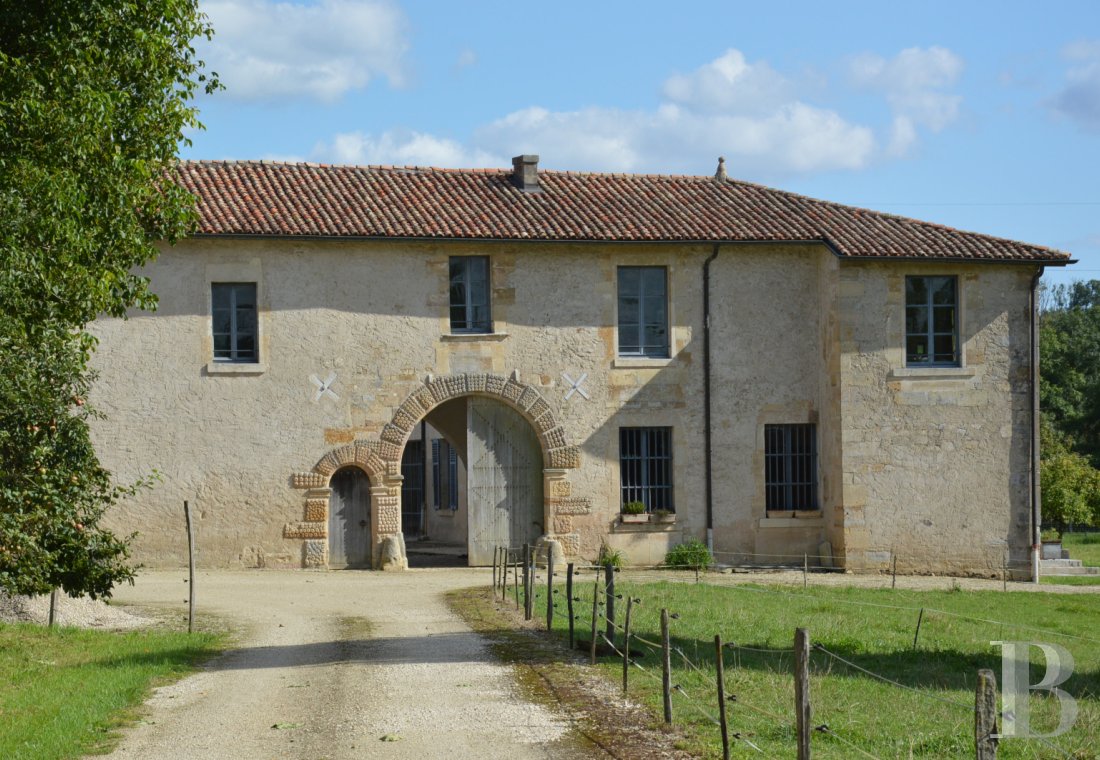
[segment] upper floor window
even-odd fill
[[[906,364],[910,366],[958,366],[960,362],[958,343],[958,301],[957,278],[952,276],[906,276],[905,281],[906,303]]]
[[[620,480],[622,504],[633,502],[643,502],[648,511],[661,510],[674,511],[672,480],[672,443],[670,427],[620,427]]]
[[[669,339],[667,285],[667,269],[660,266],[623,266],[618,268],[618,355],[663,358],[669,357]]]
[[[212,283],[212,326],[214,353],[214,360],[220,362],[255,363],[259,361],[258,353],[257,289],[255,283]]]
[[[488,256],[450,256],[450,323],[451,331],[457,333],[488,333],[492,331],[490,300],[489,261]]]
[[[812,424],[778,424],[765,426],[765,486],[767,510],[817,510],[816,426]]]

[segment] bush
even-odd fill
[[[644,503],[639,501],[633,501],[631,502],[624,503],[621,510],[623,514],[635,515],[640,514],[644,514],[646,511],[646,507]]]
[[[602,543],[600,549],[596,564],[602,567],[610,564],[613,568],[622,569],[624,562],[622,551],[609,547],[606,543]]]
[[[690,569],[700,569],[708,567],[714,563],[710,552],[705,544],[696,539],[680,544],[670,550],[665,556],[665,565],[672,567]]]

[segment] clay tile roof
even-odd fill
[[[510,170],[456,170],[415,167],[318,165],[302,163],[201,161],[180,163],[177,181],[198,197],[199,235],[281,236],[639,242],[666,241],[718,242],[735,241],[824,241],[841,256],[860,257],[998,260],[1068,264],[1068,253],[869,210],[831,203],[746,182],[691,176],[643,175],[539,171],[540,193],[525,192],[512,184]]]

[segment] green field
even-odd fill
[[[1063,547],[1068,550],[1071,558],[1081,560],[1085,566],[1100,566],[1100,533],[1066,533],[1062,535]]]
[[[140,704],[153,686],[172,681],[191,671],[197,663],[218,651],[223,637],[207,633],[188,634],[162,631],[112,632],[66,628],[50,630],[39,626],[0,624],[0,758],[45,760],[76,757],[108,748],[118,726],[135,716],[135,707]]]
[[[999,758],[1096,758],[1100,743],[1100,598],[1024,592],[920,591],[791,586],[719,585],[671,582],[628,582],[629,573],[620,578],[616,592],[643,600],[634,607],[633,630],[652,643],[660,642],[659,611],[664,606],[680,617],[672,622],[673,682],[683,688],[673,694],[674,722],[689,730],[691,748],[708,757],[720,757],[720,738],[712,719],[716,716],[714,635],[734,645],[725,648],[726,692],[737,697],[728,710],[730,727],[744,738],[733,742],[733,757],[792,757],[794,752],[792,653],[794,628],[807,627],[812,641],[832,653],[816,650],[811,653],[811,689],[814,726],[829,726],[812,737],[815,758],[973,758],[974,689],[979,668],[991,668],[1001,680],[1000,650],[989,643],[998,640],[1053,642],[1069,649],[1076,661],[1075,673],[1062,687],[1078,700],[1079,716],[1071,732],[1047,741],[1015,739],[1001,741]],[[660,655],[639,642],[644,657],[630,675],[630,694],[661,716]],[[589,639],[593,577],[589,572],[575,587],[577,637]],[[1036,696],[1030,700],[1033,731],[1050,731],[1057,723],[1057,700]],[[555,631],[562,636],[567,631],[563,571],[557,573]],[[621,683],[621,659],[611,656],[599,659],[608,676]],[[1033,648],[1032,683],[1038,682],[1043,670],[1043,655]],[[545,590],[541,587],[535,603],[536,619],[545,618]],[[925,608],[917,648],[912,645],[920,608]],[[617,621],[622,626],[625,602],[618,600]],[[899,683],[888,684],[859,668]]]

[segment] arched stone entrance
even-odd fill
[[[425,415],[448,400],[464,396],[481,396],[499,400],[514,409],[531,425],[540,443],[543,465],[543,521],[546,537],[559,541],[566,555],[575,555],[580,538],[572,532],[571,516],[589,513],[591,506],[589,500],[572,496],[568,473],[580,465],[580,449],[570,444],[552,409],[536,388],[511,377],[489,374],[468,373],[427,378],[422,386],[411,392],[382,430],[378,440],[359,441],[328,452],[310,471],[291,475],[291,487],[306,491],[304,521],[285,525],[284,537],[303,539],[303,566],[327,566],[327,506],[330,493],[329,480],[339,468],[352,464],[364,469],[370,481],[371,508],[370,513],[373,567],[384,569],[404,568],[404,545],[400,530],[401,452],[413,429]]]

